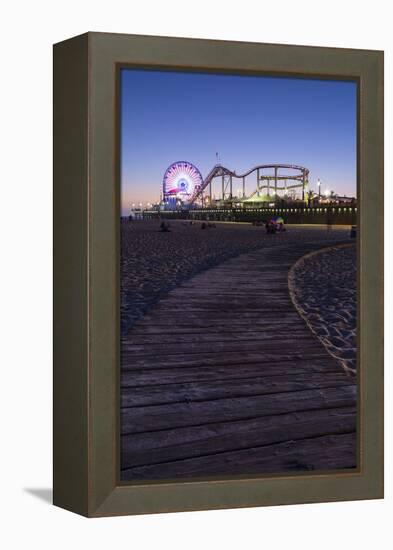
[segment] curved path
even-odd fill
[[[295,310],[288,291],[288,271],[292,264],[303,255],[320,248],[322,244],[302,242],[295,246],[289,243],[244,254],[196,276],[171,292],[131,329],[122,343],[121,404],[122,480],[164,479],[226,475],[275,473],[293,471],[356,468],[356,382],[325,349]]]

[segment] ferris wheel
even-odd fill
[[[185,161],[178,161],[170,165],[165,172],[163,180],[163,192],[164,200],[173,199],[181,199],[182,201],[186,201],[203,185],[203,179],[200,172],[192,163]]]

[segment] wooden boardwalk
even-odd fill
[[[164,479],[336,469],[356,467],[356,381],[347,375],[310,331],[296,311],[289,296],[287,280],[289,267],[303,255],[319,248],[322,244],[300,243],[295,246],[291,243],[244,254],[196,276],[171,292],[131,329],[122,344],[121,407],[121,476],[123,480]]]

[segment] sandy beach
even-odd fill
[[[357,295],[356,280],[356,246],[354,245],[332,247],[309,255],[298,261],[291,270],[289,280],[292,298],[298,310],[304,318],[311,329],[318,337],[330,353],[339,360],[345,369],[353,373],[356,371],[356,316],[357,306],[356,299]]]

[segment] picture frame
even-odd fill
[[[366,499],[383,498],[383,52],[378,51],[252,43],[90,32],[54,45],[54,350],[53,471],[54,505],[90,517]],[[118,117],[119,69],[126,66],[217,73],[290,76],[329,79],[355,79],[358,83],[358,190],[361,198],[358,213],[358,286],[361,298],[358,305],[359,353],[360,362],[358,423],[360,438],[360,465],[356,471],[283,475],[246,476],[199,480],[125,483],[119,481],[119,310],[120,259],[119,220],[119,122]]]

